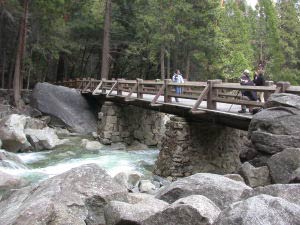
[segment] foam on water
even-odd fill
[[[141,174],[150,173],[142,164],[143,161],[147,165],[153,165],[158,154],[158,150],[153,150],[131,151],[130,152],[122,151],[102,150],[95,153],[84,151],[70,152],[74,154],[66,155],[66,151],[49,151],[29,153],[22,153],[18,155],[21,159],[29,168],[10,168],[0,167],[0,171],[13,175],[21,176],[34,182],[52,177],[67,171],[73,168],[92,163],[96,164],[107,171],[112,177],[120,172],[124,172],[135,171],[141,173]]]

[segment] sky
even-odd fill
[[[257,2],[257,0],[247,0],[248,4],[252,6],[254,8]]]

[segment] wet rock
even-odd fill
[[[251,190],[251,188],[241,182],[235,181],[220,175],[204,173],[199,173],[189,177],[183,178],[178,180],[174,182],[168,187],[161,190],[156,194],[156,197],[167,202],[171,203],[181,198],[192,195],[202,195],[208,198],[214,202],[219,208],[224,209],[232,203],[240,200],[242,193],[246,190]]]
[[[154,193],[154,192],[156,189],[155,185],[153,184],[152,183],[150,180],[141,180],[138,186],[139,187],[139,191],[142,193]]]
[[[55,130],[51,128],[47,127],[41,130],[35,129],[25,129],[24,132],[26,135],[26,136],[34,150],[46,150],[55,148],[57,146],[62,145],[68,142],[68,139],[60,140],[56,134]]]
[[[117,143],[111,143],[111,149],[114,150],[126,150],[127,147],[125,143],[119,142]]]
[[[240,170],[241,175],[244,177],[246,184],[252,187],[265,186],[269,184],[270,184],[270,179],[269,170],[267,166],[259,167],[257,168],[253,166],[248,162],[247,162],[243,164]]]
[[[161,224],[168,225],[178,224],[191,225],[208,225],[212,224],[217,218],[221,210],[210,200],[204,196],[198,195],[192,195],[187,197],[179,199],[172,204],[161,212],[159,212],[142,222],[142,225],[163,225]]]
[[[245,183],[245,181],[241,175],[237,174],[227,174],[223,176],[230,179],[231,179],[235,181],[241,182]]]
[[[18,176],[11,175],[4,172],[0,171],[0,191],[7,190],[14,188],[19,188],[27,183],[25,180]]]
[[[0,149],[0,167],[8,168],[13,169],[26,169],[27,167],[24,163],[16,154]]]
[[[300,205],[300,184],[273,184],[275,185],[270,185],[263,187],[259,187],[255,188],[252,190],[248,190],[243,193],[243,199],[245,199],[258,195],[263,194],[270,195],[274,197],[279,197],[284,199],[290,202]]]
[[[80,225],[85,224],[89,225],[100,224],[105,224],[103,209],[107,203],[114,200],[119,201],[127,201],[127,190],[116,183],[112,179],[106,172],[94,164],[90,164],[75,168],[62,174],[43,181],[36,185],[20,189],[11,194],[7,199],[3,199],[0,203],[1,212],[0,217],[0,224],[13,225],[17,225],[32,224],[36,225],[53,224],[59,225],[65,224]]]
[[[153,215],[158,212],[161,211],[166,208],[169,204],[163,201],[154,198],[150,198],[148,197],[134,204],[124,203],[126,202],[113,201],[108,204],[105,208],[105,215],[106,223],[107,225],[126,224],[141,224],[141,220],[142,221]]]
[[[81,144],[81,145],[84,149],[89,151],[98,150],[102,148],[103,146],[100,142],[96,141],[90,141],[86,139],[82,139]]]
[[[1,120],[0,121],[0,139],[2,140],[3,146],[4,149],[9,151],[16,152],[20,150],[24,150],[31,146],[30,145],[30,144],[27,140],[26,136],[24,132],[24,128],[28,117],[20,115],[14,114],[7,116]]]
[[[274,155],[269,159],[267,163],[270,170],[270,172],[272,179],[274,183],[288,183],[293,179],[292,176],[295,170],[297,170],[300,166],[300,148],[289,148],[291,149],[286,149],[283,151]]]
[[[52,85],[48,83],[37,83],[33,91],[31,96],[31,100],[30,104],[35,108],[46,114],[59,118],[62,121],[75,132],[84,134],[91,133],[96,131],[96,127],[97,121],[92,109],[89,105],[86,99],[81,95],[79,91],[65,87],[60,86]]]
[[[47,127],[46,121],[45,123],[44,121],[34,118],[27,117],[26,119],[26,123],[24,127],[24,129],[43,129]]]
[[[269,196],[270,195],[259,195],[237,203],[233,204],[223,211],[221,213],[215,223],[217,225],[249,225],[247,224],[256,225],[263,225],[284,224],[300,224],[300,206],[289,202],[281,198]]]

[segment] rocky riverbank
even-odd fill
[[[154,195],[142,193],[128,193],[128,186],[140,183],[138,175],[132,174],[126,177],[122,185],[119,178],[111,178],[104,170],[93,164],[89,164],[71,170],[37,184],[17,190],[5,195],[0,203],[1,212],[0,219],[0,224],[11,225],[30,224],[34,225],[45,224],[100,224],[115,225],[119,224],[168,225],[228,224],[233,225],[254,224],[300,224],[300,184],[269,185],[263,188],[252,188],[240,181],[233,180],[225,176],[205,173],[200,173],[180,179],[157,190]]]

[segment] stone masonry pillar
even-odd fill
[[[188,122],[182,118],[173,116],[166,125],[165,135],[163,139],[158,160],[156,162],[154,173],[160,176],[167,177],[182,177],[201,172],[224,174],[237,172],[238,168],[240,167],[239,150],[241,145],[238,130],[209,123],[204,123]]]

